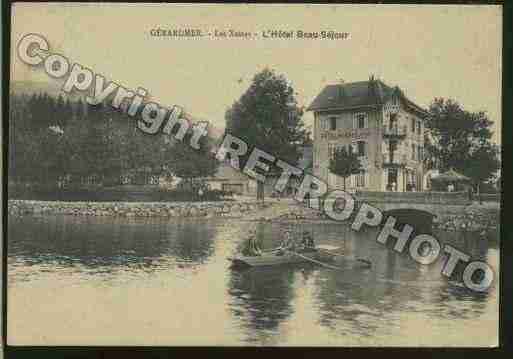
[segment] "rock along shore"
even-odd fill
[[[8,213],[13,216],[36,215],[46,215],[103,216],[138,217],[175,217],[179,218],[194,217],[212,218],[217,217],[242,218],[252,220],[260,220],[284,222],[303,220],[310,221],[316,221],[331,220],[319,212],[296,203],[278,202],[269,201],[263,203],[254,201],[184,202],[70,202],[23,200],[8,200]],[[490,230],[498,228],[500,224],[500,209],[498,203],[481,205],[475,204],[463,207],[460,214],[439,213],[434,219],[433,228],[448,231],[475,231]]]
[[[500,223],[500,207],[498,202],[494,202],[490,203],[485,203],[481,205],[475,204],[465,207],[461,214],[442,214],[434,218],[433,227],[441,230],[450,231],[478,231],[499,229]]]
[[[55,214],[60,215],[89,216],[109,216],[132,217],[240,217],[246,214],[271,206],[267,203],[222,201],[216,202],[73,202],[22,200],[8,200],[8,213],[14,216]]]

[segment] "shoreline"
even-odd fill
[[[56,215],[89,216],[143,217],[172,217],[179,218],[196,217],[200,218],[225,217],[241,217],[246,213],[265,208],[270,205],[266,203],[252,202],[218,201],[216,202],[77,202],[49,201],[27,200],[8,200],[8,214],[14,216],[37,215],[43,215],[47,214]]]
[[[285,223],[310,222],[331,224],[336,222],[328,218],[322,213],[294,202],[269,200],[262,203],[254,200],[240,201],[194,202],[71,202],[27,200],[8,200],[8,215],[13,216],[51,215],[94,216],[137,217],[199,218],[236,218],[251,221],[260,221]],[[500,204],[487,202],[481,205],[476,203],[466,206],[462,206],[460,213],[440,213],[434,218],[433,229],[448,231],[478,231],[498,229],[500,225]]]

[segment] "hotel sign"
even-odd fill
[[[369,137],[371,133],[370,129],[361,129],[357,130],[353,129],[351,130],[326,131],[320,134],[321,139],[326,139],[330,140],[341,139],[345,138],[354,140],[355,139],[360,139],[364,138]]]

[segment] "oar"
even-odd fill
[[[317,250],[322,253],[325,254],[335,257],[343,257],[344,255],[343,253],[337,254],[339,253],[334,253],[331,251],[318,248]],[[358,258],[356,258],[355,261],[363,263],[367,266],[370,267],[372,266],[372,262],[366,259]],[[345,259],[346,261],[348,260],[346,259]]]
[[[342,270],[342,268],[334,266],[329,265],[327,264],[313,259],[302,255],[296,252],[289,251],[285,251],[287,252],[300,257],[308,261],[318,264],[327,268],[333,269],[336,270]]]
[[[333,251],[332,250],[328,250],[320,248],[317,248],[315,249],[321,253],[326,254],[333,256],[342,256],[345,254],[341,253],[339,254],[337,253],[333,253]]]

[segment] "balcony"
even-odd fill
[[[383,137],[388,138],[404,139],[405,138],[407,133],[407,129],[406,126],[395,126],[389,127],[391,126],[385,126],[383,129]]]
[[[403,154],[393,153],[387,153],[383,154],[383,167],[404,167],[407,163],[407,156]]]

